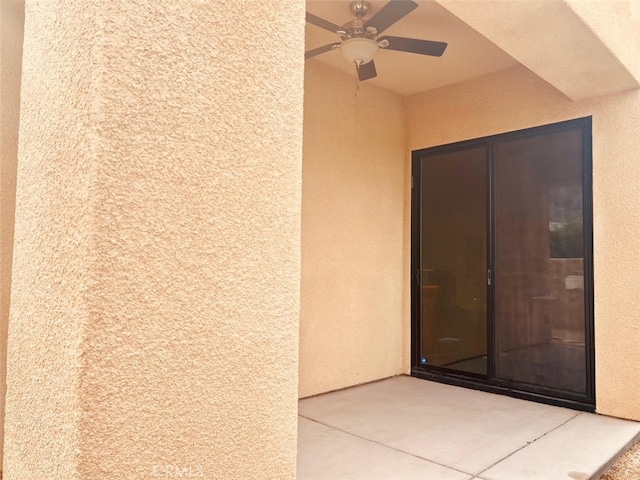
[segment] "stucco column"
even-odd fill
[[[12,296],[8,354],[5,471],[6,479],[136,479],[188,475],[210,479],[283,479],[295,477],[300,247],[304,2],[273,0],[268,2],[207,0],[140,1],[60,0],[27,3],[26,8]]]

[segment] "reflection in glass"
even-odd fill
[[[578,393],[586,393],[585,328],[582,178],[582,137],[580,129],[538,136],[499,142],[495,150],[495,165],[496,339],[497,343],[496,376],[503,379]]]
[[[487,246],[486,229],[487,213],[486,206],[487,190],[486,149],[483,147],[425,156],[421,164],[421,239],[420,300],[421,342],[420,351],[422,364],[439,366],[482,375],[487,374],[487,300],[486,281],[487,269],[486,258]]]
[[[582,185],[550,185],[549,190],[549,218],[550,240],[550,258],[579,258],[583,257],[582,198]]]

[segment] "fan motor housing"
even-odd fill
[[[377,31],[372,27],[365,27],[366,20],[357,19],[346,23],[342,26],[343,30],[347,35],[346,36],[348,38],[361,37],[370,39],[374,39],[377,35]],[[345,35],[340,35],[344,37]]]
[[[377,30],[373,27],[367,27],[365,26],[368,20],[365,18],[371,7],[370,3],[366,1],[358,1],[350,2],[349,8],[350,12],[357,18],[341,26],[343,30],[338,32],[344,40],[352,38],[363,38],[375,40],[377,36]]]

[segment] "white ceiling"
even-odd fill
[[[415,10],[385,31],[382,35],[389,35],[447,42],[448,46],[442,57],[432,57],[395,51],[380,50],[375,59],[378,76],[368,82],[395,92],[401,95],[411,95],[487,74],[516,65],[516,61],[511,57],[433,0],[415,0],[420,5]],[[340,26],[353,19],[348,7],[350,0],[308,0],[307,11]],[[316,26],[306,23],[306,50],[340,41],[339,36]],[[355,67],[344,59],[339,50],[333,50],[313,58],[333,67],[355,75]],[[379,1],[373,0],[370,17],[388,2],[385,0]]]

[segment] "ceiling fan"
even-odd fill
[[[440,57],[447,47],[447,43],[417,39],[391,36],[378,37],[381,33],[414,10],[419,5],[410,0],[391,0],[374,15],[367,20],[367,15],[371,7],[370,2],[359,0],[350,2],[349,9],[355,19],[340,26],[307,12],[306,17],[307,22],[337,34],[341,37],[342,41],[325,45],[311,50],[305,53],[305,59],[336,49],[340,49],[346,59],[355,63],[359,80],[363,81],[378,76],[373,59],[381,48],[424,55]]]

